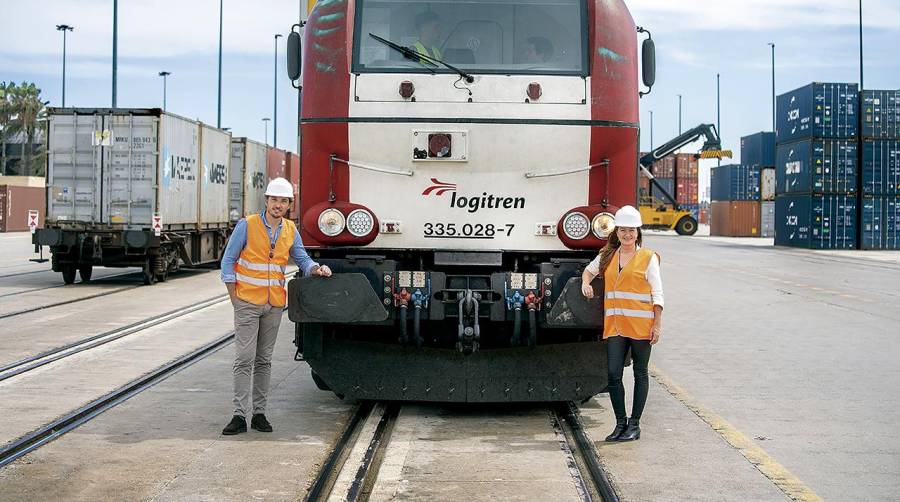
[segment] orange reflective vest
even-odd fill
[[[236,277],[236,296],[246,302],[257,305],[271,304],[276,307],[286,306],[285,273],[290,255],[290,250],[294,243],[295,227],[292,221],[283,218],[280,235],[273,245],[260,214],[247,216],[247,242],[234,266]]]
[[[604,287],[605,297],[604,302],[605,316],[603,338],[618,336],[639,340],[648,340],[652,338],[651,331],[654,318],[654,312],[651,294],[651,286],[646,277],[646,271],[655,252],[648,249],[639,249],[622,271],[618,270],[619,253],[617,250],[604,275]]]

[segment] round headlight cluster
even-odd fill
[[[345,229],[345,219],[342,213],[338,209],[330,208],[325,210],[319,215],[318,222],[319,230],[325,235],[329,237],[334,237],[340,234]]]
[[[563,222],[563,229],[565,234],[571,239],[580,240],[587,236],[591,227],[591,222],[584,214],[576,212],[566,216]]]
[[[371,213],[363,209],[357,209],[352,211],[347,218],[347,227],[349,232],[356,237],[363,237],[369,235],[372,231],[374,227],[374,218]]]
[[[600,239],[606,239],[615,227],[615,222],[614,215],[607,213],[601,213],[594,217],[592,224],[592,230],[595,236]]]

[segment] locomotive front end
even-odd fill
[[[321,387],[350,398],[444,401],[557,401],[585,399],[606,389],[605,345],[598,341],[603,321],[602,300],[587,300],[580,293],[580,274],[606,241],[615,210],[636,200],[637,114],[636,27],[623,3],[580,0],[502,0],[458,2],[380,0],[330,1],[317,4],[305,28],[301,125],[301,233],[310,253],[337,273],[333,279],[297,278],[289,284],[289,316],[297,325],[297,342]]]

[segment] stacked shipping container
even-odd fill
[[[741,138],[741,164],[728,165],[716,167],[712,171],[710,193],[712,202],[711,207],[711,235],[739,237],[737,236],[771,236],[775,233],[770,215],[774,212],[770,201],[774,198],[771,188],[772,169],[775,163],[775,138],[772,132],[761,132]]]
[[[776,245],[820,249],[852,249],[856,247],[857,189],[859,170],[857,155],[859,92],[856,84],[824,83],[813,83],[777,97],[778,123],[776,157]]]
[[[864,249],[900,249],[900,159],[900,91],[882,91],[875,90],[862,92],[862,161],[861,172],[862,184],[860,207],[862,212],[860,246]]]
[[[693,217],[699,221],[699,162],[694,154],[672,154],[654,163],[650,170],[659,185],[670,195],[675,198],[681,208],[691,212]],[[653,197],[667,204],[668,200],[656,186],[651,184],[650,180],[644,176],[639,175],[639,198]]]

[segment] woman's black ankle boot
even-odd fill
[[[618,437],[617,441],[629,441],[638,440],[640,437],[640,432],[639,419],[633,419],[633,418],[628,421],[627,429]]]
[[[616,426],[614,430],[610,435],[606,437],[606,442],[618,441],[620,436],[625,432],[628,426],[628,418],[622,418],[620,419],[616,419]]]

